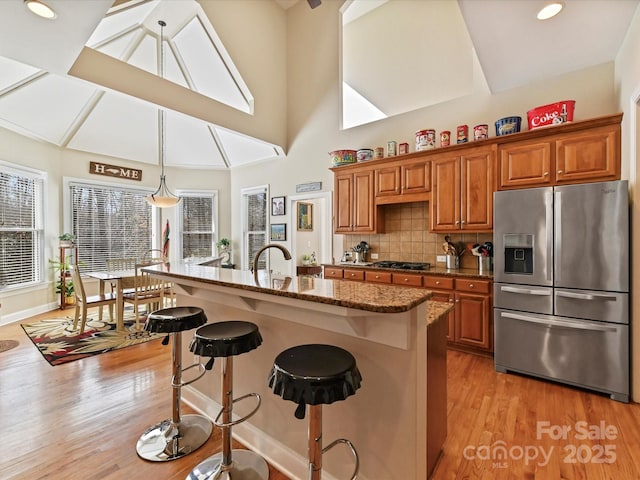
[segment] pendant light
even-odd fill
[[[161,169],[160,184],[157,190],[144,198],[150,205],[162,208],[173,207],[180,201],[180,197],[173,194],[167,187],[164,170],[165,156],[165,133],[166,113],[164,109],[160,108],[159,112],[160,141],[159,145]],[[160,26],[160,66],[159,70],[161,78],[164,78],[164,28],[166,24],[162,19],[157,22]]]

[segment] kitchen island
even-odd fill
[[[341,280],[328,280],[307,276],[293,277],[273,276],[261,271],[257,279],[250,272],[180,263],[146,268],[153,275],[174,283],[178,305],[200,306],[205,310],[209,322],[232,320],[250,320],[259,326],[264,343],[257,349],[234,358],[234,398],[254,391],[262,396],[262,404],[257,414],[233,429],[234,436],[249,448],[259,453],[288,476],[302,479],[307,477],[307,422],[293,417],[296,405],[273,394],[267,384],[267,377],[276,355],[291,346],[309,343],[324,343],[341,347],[353,353],[363,377],[362,386],[354,396],[323,408],[323,443],[327,445],[338,437],[351,439],[360,454],[360,479],[426,479],[437,461],[446,433],[446,326],[443,318],[451,307],[447,304],[427,301],[432,294],[428,290],[387,285],[363,284]],[[220,362],[216,362],[213,372],[183,389],[183,400],[213,419],[218,414],[220,394]],[[349,451],[338,447],[326,453],[323,460],[323,479],[348,479],[354,467]],[[234,405],[234,415],[243,416],[253,409],[252,401]],[[184,366],[190,364],[188,346],[191,336],[188,331],[183,337]]]

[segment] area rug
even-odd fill
[[[47,319],[32,323],[21,325],[25,332],[46,360],[53,366],[62,364],[111,351],[136,345],[164,337],[164,335],[135,330],[135,320],[132,311],[124,311],[124,331],[117,331],[115,323],[107,323],[108,315],[105,311],[106,318],[102,321],[98,320],[97,313],[88,316],[84,332],[80,335],[79,328],[73,331],[73,316]],[[144,325],[144,318],[139,319],[140,326]]]

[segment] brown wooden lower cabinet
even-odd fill
[[[339,278],[351,280],[401,285],[426,288],[433,292],[431,300],[454,304],[454,309],[448,314],[447,323],[448,327],[447,340],[449,347],[478,353],[493,354],[492,281],[487,279],[434,275],[426,275],[413,273],[389,272],[374,270],[324,267],[324,278]]]
[[[491,294],[492,284],[491,280],[471,279],[464,277],[456,277],[424,276],[424,287],[430,289],[435,293],[431,300],[455,303],[455,308],[449,315],[449,327],[447,338],[449,346],[456,348],[483,353],[493,353],[493,320],[491,312],[492,300]]]

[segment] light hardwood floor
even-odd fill
[[[183,479],[198,462],[220,450],[217,430],[207,444],[192,454],[172,462],[156,463],[141,460],[134,451],[137,438],[148,425],[170,415],[170,348],[156,341],[54,367],[48,365],[17,323],[0,327],[0,340],[19,340],[20,346],[0,354],[0,429],[3,447],[0,456],[0,479],[95,480],[121,480],[133,478]],[[600,395],[522,376],[497,374],[490,358],[453,351],[448,351],[448,435],[442,456],[432,478],[436,480],[469,479],[640,480],[640,405],[619,403]],[[565,439],[552,440],[547,432],[563,428],[570,427]],[[288,480],[285,476],[270,465],[270,480]],[[595,438],[575,438],[586,428]],[[494,447],[504,445],[503,455]],[[33,318],[51,318],[51,313]],[[534,459],[518,458],[528,453]],[[193,413],[186,405],[182,413]],[[609,458],[612,463],[598,463]]]

